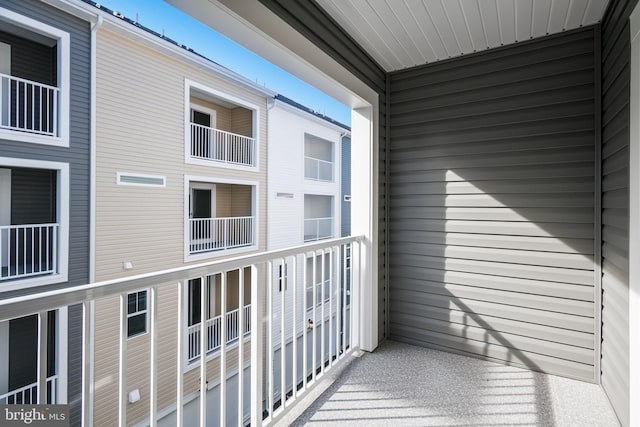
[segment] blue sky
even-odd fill
[[[133,20],[137,18],[139,23],[180,43],[224,66],[266,87],[345,124],[350,125],[350,109],[346,106],[246,49],[161,0],[94,0],[103,6],[118,12]]]

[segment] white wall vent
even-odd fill
[[[161,187],[166,187],[166,178],[163,176],[129,173],[119,172],[117,174],[117,184],[120,185],[140,186]]]

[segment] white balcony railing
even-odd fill
[[[207,160],[231,164],[254,167],[256,157],[255,150],[256,146],[255,139],[253,138],[209,127],[191,123],[191,157],[199,159]]]
[[[217,316],[206,321],[206,330],[207,354],[220,348],[222,335],[220,327],[222,316]],[[200,354],[200,344],[201,340],[200,335],[201,328],[199,323],[188,327],[187,334],[187,361],[191,362],[199,358]],[[227,313],[227,329],[226,331],[227,343],[230,343],[238,339],[240,326],[239,317],[239,309],[235,309]],[[243,335],[247,334],[251,331],[250,314],[251,305],[246,305],[244,308],[244,326]]]
[[[324,218],[312,218],[304,219],[304,242],[310,242],[319,240],[328,239],[333,237],[333,217],[326,217]]]
[[[358,267],[367,264],[364,239],[360,236],[337,239],[285,249],[106,281],[0,300],[0,322],[36,313],[39,324],[46,328],[47,311],[81,303],[83,311],[83,351],[88,355],[93,344],[89,337],[96,336],[91,315],[95,302],[104,299],[117,300],[121,313],[127,313],[127,293],[148,288],[148,306],[149,338],[144,354],[149,375],[137,376],[135,382],[128,380],[128,347],[126,315],[114,318],[120,332],[112,345],[119,355],[112,368],[119,374],[109,374],[118,398],[109,423],[115,425],[145,424],[156,425],[159,417],[171,414],[164,421],[180,427],[184,425],[239,425],[250,412],[250,425],[257,426],[273,424],[291,409],[304,402],[302,398],[324,377],[351,359],[351,354],[359,350],[361,315],[359,303],[364,276]],[[250,325],[250,344],[239,338],[235,347],[226,348],[234,328],[220,328],[220,359],[214,358],[197,366],[198,387],[194,389],[186,368],[187,327],[177,328],[175,335],[160,328],[160,318],[173,317],[176,324],[184,325],[187,307],[185,296],[191,280],[199,279],[201,300],[200,349],[208,348],[205,302],[210,300],[206,277],[220,275],[220,295],[215,297],[222,313],[226,313],[227,292],[245,302],[245,284],[250,285],[250,307],[237,313],[237,325]],[[321,258],[330,272],[329,302],[314,306],[310,315],[304,309],[307,305],[304,279],[311,268],[313,277],[320,267],[316,261],[307,267],[308,258]],[[95,386],[89,365],[85,364],[83,370],[82,425],[91,425],[94,401],[91,396]],[[290,267],[290,285],[280,293],[274,285],[275,270],[284,260]],[[351,247],[351,305],[346,306],[347,289],[343,278],[346,273],[346,247]],[[275,346],[277,338],[289,335],[297,338],[286,344],[286,354],[298,356],[278,357],[283,348]],[[127,401],[132,386],[147,391],[134,407]],[[171,404],[160,396],[170,389],[176,390]],[[38,366],[46,366],[47,352],[38,352]],[[170,312],[165,311],[167,296],[176,299]],[[38,402],[47,401],[44,388],[37,390]],[[46,372],[39,370],[38,384],[46,384]],[[304,326],[307,318],[314,319],[314,327]],[[324,321],[319,321],[329,309],[332,314]],[[234,274],[234,286],[225,277]],[[301,301],[288,307],[286,301]],[[324,268],[319,276],[325,281]],[[231,353],[245,357],[231,357]],[[230,323],[236,322],[233,314]]]
[[[0,74],[0,128],[56,137],[58,133],[58,117],[60,92],[59,88],[44,84],[3,74]]]
[[[254,217],[247,216],[247,217],[211,218],[189,219],[189,230],[190,234],[189,247],[190,254],[195,254],[213,251],[227,250],[235,248],[250,246],[254,245]]]
[[[305,156],[304,161],[304,175],[305,179],[315,180],[320,181],[333,182],[333,162],[319,159],[313,157]]]
[[[38,383],[36,382],[26,386],[13,390],[4,394],[0,395],[0,404],[10,405],[17,404],[15,405],[34,404],[38,402]],[[54,375],[46,379],[46,404],[57,404],[57,396],[58,376]]]
[[[45,224],[23,225],[0,226],[0,281],[49,274],[54,274],[58,272],[58,241],[59,225],[55,223]]]

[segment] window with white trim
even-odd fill
[[[127,336],[130,338],[147,333],[147,315],[148,311],[147,302],[147,290],[135,292],[127,294]]]

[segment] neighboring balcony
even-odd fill
[[[257,148],[259,107],[243,103],[241,99],[229,97],[214,89],[206,87],[191,81],[186,81],[185,89],[189,97],[186,107],[186,114],[185,145],[187,162],[205,165],[241,168],[254,168],[258,167]]]
[[[191,123],[191,157],[195,159],[224,163],[234,165],[256,167],[255,154],[256,142],[254,138],[202,125],[195,123]]]
[[[189,241],[189,251],[191,255],[214,251],[220,251],[251,246],[255,244],[254,239],[255,217],[249,216],[244,217],[208,218],[193,218],[189,219],[190,240]]]
[[[59,116],[60,88],[33,81],[4,74],[0,74],[0,128],[8,130],[53,137],[59,137]]]
[[[334,146],[333,142],[320,138],[310,134],[304,134],[304,175],[305,179],[326,182],[334,182]]]
[[[239,309],[232,310],[226,314],[226,339],[228,345],[238,340],[240,334],[244,337],[251,332],[251,304],[243,306],[244,314],[241,325],[240,322]],[[222,338],[222,315],[206,320],[206,354],[212,353],[220,349]],[[199,322],[188,327],[187,334],[187,362],[191,363],[199,359],[201,352],[201,323]]]
[[[59,224],[55,223],[47,224],[17,225],[0,226],[0,282],[37,276],[59,273],[58,245]]]
[[[38,400],[38,386],[37,381],[28,385],[8,392],[4,394],[0,395],[0,404],[7,405],[16,405],[35,404]],[[57,402],[58,375],[54,375],[46,379],[46,396],[47,404],[56,404]]]
[[[333,162],[321,159],[305,156],[304,161],[304,175],[305,179],[327,182],[333,182],[333,171],[334,167]]]
[[[304,242],[309,242],[332,238],[333,236],[333,217],[324,217],[322,218],[304,218]]]

